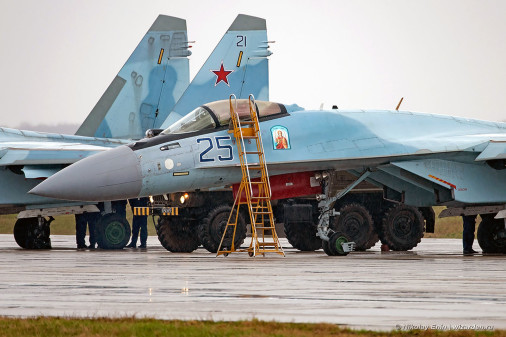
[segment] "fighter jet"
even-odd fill
[[[125,140],[113,140],[109,138],[140,138],[148,128],[152,130],[160,127],[168,115],[177,114],[179,107],[194,108],[207,98],[216,99],[228,97],[230,91],[252,91],[268,100],[267,56],[271,53],[265,48],[267,39],[265,20],[245,15],[239,15],[190,85],[188,87],[188,44],[186,32],[186,22],[182,19],[160,16],[155,22],[78,131],[79,136],[69,136],[38,133],[7,129],[1,129],[3,135],[0,139],[0,164],[3,176],[1,189],[15,192],[4,195],[3,214],[21,211],[18,222],[15,227],[16,242],[27,248],[47,248],[49,241],[49,221],[43,217],[65,213],[79,213],[85,211],[97,211],[96,207],[38,197],[25,193],[43,180],[69,164],[98,151],[129,142]],[[116,232],[126,233],[116,244],[101,242],[102,248],[121,248],[128,240],[129,226],[125,219],[116,219],[107,223],[121,224],[122,230]],[[262,76],[251,80],[253,71]],[[109,137],[105,139],[94,138],[97,136]]]
[[[95,206],[38,197],[26,193],[41,181],[66,166],[87,156],[143,137],[146,130],[161,125],[155,121],[156,111],[170,111],[189,84],[189,57],[186,21],[178,18],[161,15],[156,19],[75,135],[50,134],[5,128],[0,128],[0,190],[4,192],[0,198],[0,214],[19,213],[14,229],[15,239],[22,248],[50,248],[49,223],[52,215],[79,213],[99,210]],[[130,232],[126,219],[121,219],[124,223],[125,233]],[[111,248],[107,242],[101,242],[102,246]],[[104,220],[104,227],[108,222]]]
[[[255,104],[260,121],[261,134],[273,191],[287,189],[282,179],[278,179],[280,186],[273,182],[276,176],[289,176],[301,171],[314,173],[304,184],[309,187],[318,181],[322,188],[318,195],[320,215],[318,226],[318,234],[328,255],[335,255],[332,246],[337,239],[329,225],[333,203],[365,180],[383,188],[385,197],[398,202],[398,232],[408,231],[421,217],[418,211],[409,212],[405,205],[420,206],[444,205],[464,213],[495,214],[505,209],[506,199],[506,123],[492,122],[441,115],[403,111],[327,110],[307,111],[298,107],[257,100]],[[154,138],[145,139],[91,156],[62,170],[33,189],[30,193],[69,200],[96,201],[145,196],[184,191],[200,190],[239,183],[242,175],[236,145],[229,132],[230,105],[228,100],[209,103],[195,109]],[[504,222],[489,216],[482,216],[478,238],[484,251],[506,253]],[[358,179],[343,190],[336,192],[334,171],[345,170],[355,175]],[[237,110],[242,119],[249,115],[247,100],[237,100]],[[255,144],[246,144],[246,151],[254,151]],[[258,171],[252,170],[251,175],[258,176]]]

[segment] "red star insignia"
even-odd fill
[[[229,87],[230,85],[227,77],[231,72],[232,74],[233,70],[227,71],[229,70],[225,70],[223,65],[223,61],[222,60],[220,70],[210,70],[217,76],[215,84],[216,87],[221,81],[225,82]]]

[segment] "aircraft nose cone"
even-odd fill
[[[139,160],[133,151],[127,146],[121,146],[116,148],[99,153],[79,161],[58,172],[35,187],[29,193],[58,199],[82,201],[101,201],[118,200],[136,197],[139,195],[142,184],[142,178]]]

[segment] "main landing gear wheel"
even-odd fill
[[[345,243],[349,242],[348,238],[343,234],[339,232],[335,232],[330,236],[329,241],[322,240],[322,246],[325,253],[330,256],[344,256],[348,255],[349,252],[345,252],[343,247],[342,246],[343,243]]]
[[[505,228],[504,219],[494,219],[494,215],[490,214],[481,215],[482,220],[478,228],[477,235],[478,242],[480,246],[484,253],[497,253],[506,254],[506,232]]]
[[[355,249],[359,251],[363,251],[372,247],[377,241],[377,236],[375,233],[373,225],[373,220],[368,210],[362,205],[355,203],[345,204],[339,211],[340,215],[335,217],[330,227],[335,231],[344,234],[348,239],[356,244]]]
[[[216,253],[218,249],[227,224],[228,219],[232,209],[230,206],[220,206],[210,211],[210,212],[206,218],[199,224],[198,234],[200,241],[207,250],[212,253]],[[236,249],[240,247],[246,237],[246,223],[241,213],[239,213],[237,226],[235,235],[234,246]],[[233,227],[230,225],[225,236],[222,248],[231,247],[233,231]],[[233,213],[233,218],[236,216]]]
[[[383,219],[382,224],[382,231],[380,232],[380,236],[382,243],[388,245],[391,250],[398,251],[405,251],[414,248],[421,240],[424,234],[424,220],[422,215],[417,208],[410,206],[400,204],[388,210]]]
[[[158,223],[156,227],[158,238],[163,247],[169,251],[176,253],[177,252],[190,253],[197,249],[200,244],[197,231],[197,224],[192,224],[191,220],[182,219],[175,217],[162,216],[158,219]]]
[[[23,218],[17,220],[14,227],[14,237],[16,242],[21,248],[30,249],[51,249],[50,230],[50,223],[52,220],[47,220],[42,218],[43,224],[39,227],[38,218]]]
[[[98,222],[96,225],[96,235],[98,247],[104,249],[121,249],[125,247],[130,239],[131,231],[128,221],[123,217],[118,214],[110,213],[100,217]]]
[[[284,225],[284,229],[286,237],[289,243],[295,248],[301,251],[314,251],[320,249],[322,246],[322,240],[316,235],[317,229],[313,222],[286,222]]]

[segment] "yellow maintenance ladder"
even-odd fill
[[[259,124],[254,98],[252,94],[248,98],[250,119],[241,121],[237,109],[237,101],[234,94],[229,98],[232,129],[228,132],[234,134],[238,150],[242,174],[242,179],[216,256],[225,255],[235,251],[247,251],[250,256],[254,256],[271,252],[285,255],[276,232],[271,203],[271,191]],[[252,239],[249,248],[245,250],[239,250],[234,247],[235,234],[239,215],[239,209],[241,205],[247,205],[250,218]],[[226,234],[229,230],[233,228],[231,247],[222,247]],[[245,140],[256,142],[256,151],[246,150]],[[260,178],[252,182],[251,171],[260,171]],[[248,163],[248,156],[258,156],[258,162]]]

